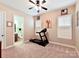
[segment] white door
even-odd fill
[[[6,37],[5,26],[5,22],[6,24],[5,19],[5,13],[4,12],[0,12],[0,41],[2,41],[2,49],[6,48],[5,47],[5,41]]]

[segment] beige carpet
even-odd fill
[[[67,58],[70,57],[68,58],[73,57],[78,57],[77,53],[76,53],[75,49],[62,46],[54,44],[49,43],[51,44],[49,44],[45,47],[43,47],[34,43],[33,43],[27,42],[29,43],[26,43],[14,46],[14,47],[4,50],[2,50],[2,57],[5,58],[61,58],[59,57],[65,58]]]

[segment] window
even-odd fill
[[[65,16],[60,16],[58,19],[57,32],[57,38],[70,39],[72,39],[72,15],[63,15]]]
[[[58,18],[58,26],[61,27],[70,27],[71,25],[71,17],[72,19],[71,15],[64,15],[66,16],[62,16]]]

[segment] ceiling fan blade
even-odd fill
[[[28,1],[30,2],[34,4],[36,4],[31,0]]]
[[[32,7],[28,8],[30,9],[34,8]]]
[[[44,0],[42,2],[42,4],[47,2]]]
[[[42,9],[47,10],[47,8],[42,6],[41,5]]]

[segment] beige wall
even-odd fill
[[[25,27],[24,32],[25,32],[24,35],[25,36],[24,39],[27,40],[28,40],[34,37],[34,21],[32,17],[28,15],[28,17],[27,15],[24,23],[25,24],[24,29]]]
[[[79,0],[75,0],[77,1],[76,4],[76,8],[75,19],[76,19],[75,22],[75,36],[76,42],[76,46],[79,50],[79,28],[77,26],[77,12],[79,12]]]
[[[58,39],[57,36],[57,19],[60,15],[61,17],[61,10],[59,9],[60,10],[51,11],[41,15],[42,26],[44,26],[44,23],[43,22],[48,19],[52,20],[52,28],[50,29],[48,29],[49,36],[49,40],[53,42],[58,42],[71,45],[75,45],[75,40],[73,35],[73,39],[72,40],[62,39]],[[75,11],[75,5],[70,6],[66,7],[68,8],[68,12],[69,14],[73,14]],[[74,27],[73,29],[73,34],[74,32]],[[74,18],[73,21],[74,23]],[[73,24],[73,26],[74,26],[74,25]]]
[[[33,37],[33,21],[32,16],[29,16],[25,14],[20,11],[19,11],[7,6],[0,3],[0,11],[6,12],[6,22],[9,21],[13,22],[13,17],[14,15],[23,16],[24,18],[24,24],[25,22],[24,28],[25,32],[23,33],[25,34],[24,37],[25,40],[29,39],[29,37]],[[13,34],[14,36],[13,31],[13,27],[6,27],[6,45],[7,47],[13,45]],[[31,23],[30,24],[30,22],[31,22]]]
[[[25,20],[24,21],[24,29],[25,27],[24,32],[24,37],[25,41],[30,39],[31,38],[35,37],[34,36],[34,19],[33,21],[32,16],[27,15],[21,12],[6,6],[2,4],[0,4],[0,11],[5,11],[6,13],[6,21],[12,21],[13,23],[13,15],[15,15],[24,16]],[[45,14],[42,14],[41,16],[41,20],[51,19],[52,21],[52,29],[48,29],[49,35],[49,40],[52,41],[59,42],[67,44],[75,45],[75,40],[71,39],[73,40],[69,40],[59,39],[57,37],[57,33],[56,35],[57,31],[57,23],[56,25],[57,21],[57,17],[60,16],[61,12],[60,10],[54,10],[56,11],[51,11]],[[6,33],[7,35],[6,46],[14,45],[13,44],[13,27],[9,27],[5,28],[7,29]],[[69,15],[70,14],[75,12],[75,5],[71,6],[68,7],[69,11]],[[73,20],[73,22],[74,22],[74,21]],[[74,25],[73,24],[73,26],[74,26]]]

